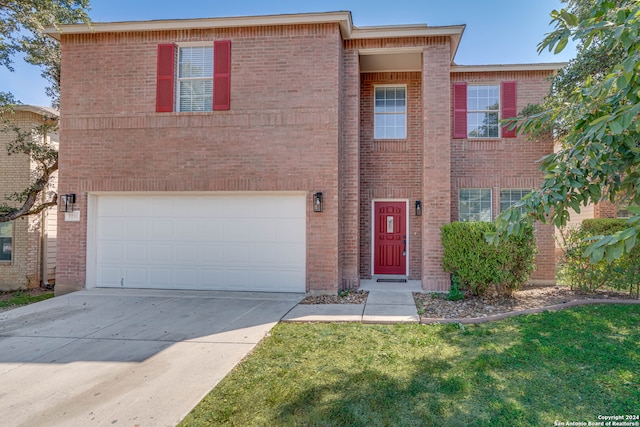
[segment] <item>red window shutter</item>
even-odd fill
[[[157,71],[157,82],[156,105],[156,112],[171,112],[173,109],[174,85],[174,69],[175,65],[174,44],[158,44]]]
[[[231,60],[231,40],[214,41],[214,75],[213,110],[230,110],[230,82]]]
[[[506,81],[502,83],[502,119],[507,119],[517,117],[517,104],[516,81]],[[510,129],[506,126],[502,128],[502,138],[516,138],[516,129]]]
[[[467,83],[454,83],[453,106],[454,110],[453,125],[453,138],[467,138]]]

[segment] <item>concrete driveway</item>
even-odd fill
[[[107,290],[101,289],[73,293],[0,314],[0,412],[3,426],[164,426],[177,424],[270,330],[304,295],[296,294],[130,290]]]

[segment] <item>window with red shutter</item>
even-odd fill
[[[212,43],[195,44],[191,43],[177,47],[177,60],[175,46],[171,44],[164,44],[158,45],[158,52],[156,112],[170,112],[174,110],[174,104],[176,111],[192,112],[197,111],[230,110],[230,79],[231,57],[231,43],[228,39]],[[175,65],[177,61],[177,70]]]
[[[517,117],[517,100],[516,87],[517,85],[515,81],[506,81],[502,83],[502,119],[505,119]],[[502,138],[512,138],[516,137],[516,129],[510,129],[506,126],[502,128]]]
[[[230,40],[222,40],[214,42],[214,73],[213,110],[230,110],[230,83],[231,61],[231,44]]]
[[[467,83],[454,83],[454,95],[453,104],[454,108],[453,127],[453,138],[467,138]]]
[[[175,57],[173,44],[158,44],[157,69],[157,81],[156,104],[156,112],[169,112],[173,111],[174,77],[175,73],[174,69]]]

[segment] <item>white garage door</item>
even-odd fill
[[[157,195],[97,196],[95,206],[95,283],[97,287],[259,291],[282,292],[305,292],[305,197],[301,195],[253,195],[161,196]]]

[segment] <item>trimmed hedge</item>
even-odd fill
[[[591,263],[589,257],[584,257],[585,250],[593,242],[584,240],[593,236],[610,235],[628,228],[627,219],[600,218],[584,220],[580,227],[563,230],[563,243],[562,244],[563,258],[559,265],[559,279],[567,284],[573,289],[578,289],[584,292],[591,293],[602,287],[624,290],[636,295],[640,294],[640,245],[636,245],[630,253],[624,255],[610,263],[604,259],[594,264]]]
[[[486,243],[485,233],[495,231],[495,224],[491,222],[454,222],[441,227],[441,234],[444,253],[442,260],[443,269],[456,277],[461,287],[475,295],[482,295],[488,292],[494,292],[502,296],[509,296],[516,290],[526,283],[535,267],[534,261],[537,250],[533,227],[526,226],[524,232],[520,235],[509,236],[508,240],[497,246]]]

